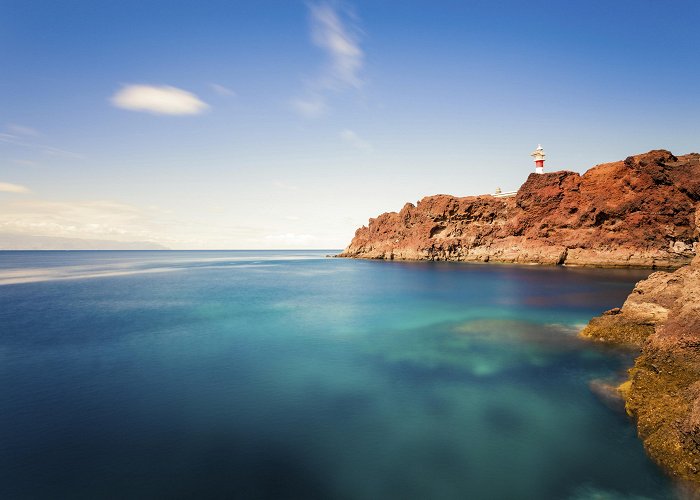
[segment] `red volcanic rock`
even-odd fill
[[[665,150],[654,150],[625,160],[596,166],[582,175],[567,171],[530,175],[514,197],[498,198],[488,195],[459,198],[447,195],[437,195],[424,198],[415,206],[409,203],[399,212],[384,213],[357,231],[351,243],[340,256],[345,257],[412,260],[441,260],[611,266],[677,267],[689,262],[696,253],[700,222],[700,155],[695,153],[677,157]]]

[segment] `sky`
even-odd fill
[[[582,1],[362,1],[230,0],[220,1],[0,0],[0,233],[127,241],[150,241],[177,249],[344,248],[367,219],[437,193],[463,196],[517,189],[535,168],[529,155],[540,142],[547,153],[546,171],[566,169],[583,172],[594,165],[663,147],[678,155],[700,151],[700,1]]]

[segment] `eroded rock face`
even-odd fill
[[[665,150],[656,150],[617,162],[599,165],[582,174],[566,171],[530,175],[514,198],[498,198],[488,195],[459,198],[447,195],[428,196],[415,205],[407,203],[400,212],[384,213],[357,231],[351,243],[340,256],[346,257],[413,260],[441,260],[611,266],[677,267],[689,262],[696,253],[700,221],[700,155],[695,153],[678,157]]]
[[[619,312],[593,319],[580,335],[615,344],[636,344],[641,347],[641,352],[629,374],[629,381],[620,386],[628,413],[636,419],[639,434],[649,455],[674,476],[696,483],[700,488],[700,257],[696,257],[692,263],[673,272],[658,272],[639,282]]]

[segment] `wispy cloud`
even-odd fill
[[[364,55],[359,45],[359,31],[346,14],[345,19],[342,18],[340,13],[327,4],[310,5],[312,25],[312,40],[319,47],[325,51],[330,61],[330,73],[325,76],[327,80],[324,85],[331,86],[343,86],[360,87],[362,83],[360,73],[363,63]]]
[[[303,117],[312,118],[318,117],[326,113],[328,109],[328,105],[326,103],[326,98],[317,94],[316,95],[312,95],[302,98],[296,98],[291,101],[292,108]]]
[[[193,93],[171,86],[157,86],[138,84],[125,86],[112,96],[110,100],[114,106],[124,109],[163,115],[191,115],[203,113],[209,106]]]
[[[18,124],[11,123],[7,125],[6,130],[12,134],[22,135],[27,136],[36,136],[40,135],[38,131],[34,128]]]
[[[291,101],[292,108],[305,117],[313,117],[321,115],[329,108],[327,103],[329,92],[335,92],[350,88],[359,89],[363,84],[362,72],[364,61],[364,53],[360,45],[360,32],[355,19],[347,10],[341,11],[334,8],[328,3],[309,4],[311,28],[311,39],[314,44],[325,52],[328,62],[318,77],[307,82],[305,95],[296,98]]]
[[[275,232],[268,228],[235,224],[225,221],[212,222],[208,217],[195,217],[174,213],[156,206],[141,207],[110,200],[92,200],[58,201],[9,197],[0,197],[0,236],[4,234],[44,237],[56,237],[89,240],[107,240],[115,242],[154,242],[173,248],[233,248],[245,243],[250,248],[259,248],[268,241],[264,236]]]
[[[8,125],[5,132],[0,132],[0,143],[16,146],[33,150],[38,150],[47,155],[78,159],[84,158],[82,154],[33,141],[33,137],[40,135],[35,129],[28,127],[13,125]]]
[[[12,160],[11,160],[14,164],[27,167],[32,167],[37,165],[37,162],[31,160],[23,159],[14,159]]]
[[[344,129],[340,134],[341,139],[348,144],[357,149],[364,151],[370,151],[373,149],[372,144],[362,138],[355,132],[348,129]]]
[[[21,185],[3,182],[0,182],[0,192],[12,193],[19,194],[23,194],[30,193],[30,190],[26,187]]]
[[[229,97],[234,97],[237,95],[234,90],[223,85],[216,83],[211,83],[209,87],[220,96]]]
[[[27,200],[3,205],[0,215],[0,231],[41,236],[75,237],[82,238],[111,239],[120,241],[139,240],[150,240],[159,230],[152,222],[153,213],[125,204],[108,201],[60,202],[40,200]]]

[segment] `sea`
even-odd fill
[[[674,499],[673,485],[645,454],[634,425],[620,404],[599,388],[621,381],[635,354],[578,339],[577,334],[590,318],[621,304],[646,271],[426,262],[391,262],[328,258],[336,251],[72,251],[0,252],[0,499],[199,498],[276,499]]]

